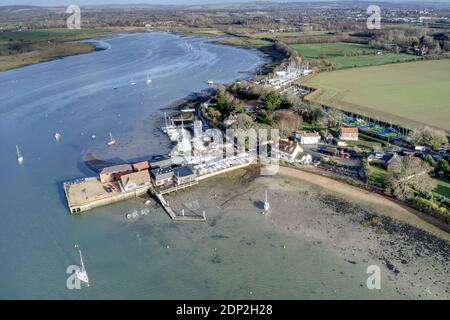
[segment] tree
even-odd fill
[[[393,195],[400,200],[404,201],[413,199],[417,193],[428,193],[436,188],[436,182],[427,174],[433,169],[430,165],[417,157],[407,156],[401,159],[400,167],[398,172],[392,174],[388,179],[388,187]]]
[[[225,91],[220,88],[217,88],[216,98],[217,100],[217,109],[221,111],[227,110],[229,106],[227,100],[225,96]]]
[[[415,145],[423,145],[428,146],[434,149],[434,150],[438,150],[443,144],[447,144],[448,140],[446,135],[444,131],[435,129],[426,126],[422,128],[411,132],[409,136],[411,143]]]
[[[372,173],[372,170],[368,161],[366,157],[362,162],[362,165],[359,171],[359,175],[362,180],[366,183],[370,182],[369,181],[369,179]]]
[[[266,110],[269,115],[272,115],[275,110],[281,105],[282,101],[280,95],[275,91],[271,91],[263,96],[262,100],[264,104]]]
[[[441,171],[445,173],[449,171],[449,164],[446,160],[442,159],[441,159],[437,161],[435,169],[436,169],[436,172],[441,172]]]
[[[294,131],[298,130],[301,125],[302,121],[301,116],[291,110],[280,110],[276,112],[274,119],[277,126],[280,131],[281,136],[285,137],[290,135]]]

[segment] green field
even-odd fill
[[[304,83],[315,88],[320,88],[320,94],[309,98],[316,102],[332,106],[343,110],[373,117],[388,122],[414,128],[425,124],[437,127],[450,132],[450,59],[443,60],[425,61],[385,65],[381,66],[349,69],[320,73]]]
[[[436,189],[434,191],[435,194],[437,194],[450,198],[450,180],[442,179],[438,178],[436,179],[435,179],[437,183],[438,184]]]
[[[75,40],[95,35],[112,32],[108,29],[91,29],[87,28],[81,29],[75,29],[71,30],[66,28],[54,28],[52,29],[46,29],[32,30],[9,32],[0,33],[0,42],[6,42],[10,40],[20,41],[34,41],[32,42],[41,41],[60,41]]]
[[[385,169],[375,165],[370,165],[370,169],[371,173],[369,179],[370,182],[375,185],[381,188],[385,188],[386,184],[389,174]]]
[[[46,29],[19,31],[5,32],[0,33],[0,71],[3,71],[27,65],[62,57],[89,52],[93,50],[90,44],[73,41],[111,34],[113,30],[99,28],[91,29],[87,28],[70,30],[66,28],[54,28],[52,29]],[[21,45],[21,50],[11,49],[12,45]]]
[[[356,67],[380,65],[398,62],[412,61],[420,58],[409,54],[398,54],[371,48],[368,45],[352,43],[337,42],[333,43],[321,43],[293,44],[289,46],[294,49],[308,59],[327,59],[332,63],[334,68],[339,69]],[[377,54],[379,52],[382,54]]]

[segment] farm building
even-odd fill
[[[318,144],[320,140],[320,135],[318,132],[312,131],[297,131],[299,132],[295,132],[294,135],[295,139],[299,141],[301,145],[302,144]]]
[[[122,164],[124,165],[117,165],[109,167],[104,168],[100,173],[100,181],[103,183],[111,182],[114,181],[119,180],[122,175],[125,175],[133,172],[133,169],[131,165],[127,164]]]
[[[357,141],[358,139],[358,128],[356,127],[341,127],[339,131],[339,139],[342,140],[353,141]]]
[[[148,170],[145,170],[141,171],[135,172],[121,176],[120,180],[120,184],[123,191],[126,192],[135,190],[135,189],[147,186],[150,186],[150,175]]]

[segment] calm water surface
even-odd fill
[[[103,157],[128,159],[154,153],[164,153],[169,145],[159,130],[162,113],[160,108],[191,93],[207,88],[206,81],[229,82],[246,76],[245,72],[253,70],[263,61],[257,52],[212,44],[204,39],[183,37],[160,33],[120,35],[101,42],[108,50],[48,62],[0,73],[0,196],[0,298],[61,298],[66,299],[89,298],[181,298],[190,299],[219,298],[335,298],[332,288],[340,288],[341,297],[371,297],[368,291],[359,289],[359,281],[349,286],[347,278],[328,273],[330,263],[345,267],[346,262],[301,243],[288,235],[277,233],[268,226],[238,215],[224,217],[213,232],[227,235],[228,242],[206,236],[210,227],[206,224],[175,224],[155,205],[149,215],[133,223],[126,220],[123,214],[144,207],[141,200],[136,199],[115,205],[96,209],[83,215],[73,216],[68,213],[61,185],[63,181],[94,174],[82,163],[84,153],[92,151]],[[76,242],[82,247],[92,286],[81,290],[67,290],[65,268],[79,262],[73,246]],[[269,245],[274,242],[286,244],[293,250],[289,255]],[[16,143],[21,148],[25,161],[22,167],[17,165],[15,151]],[[111,151],[105,147],[110,131],[119,142]],[[250,247],[241,241],[243,231],[255,244]],[[209,217],[220,216],[220,209],[209,208]],[[57,144],[52,135],[58,130],[63,138]],[[146,83],[147,73],[153,81],[150,87]],[[211,259],[219,251],[220,259]]]

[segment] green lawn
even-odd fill
[[[446,179],[437,178],[435,179],[438,184],[437,188],[434,191],[435,194],[437,194],[450,198],[450,180]]]
[[[388,177],[389,173],[384,168],[374,165],[370,165],[371,170],[371,174],[369,178],[369,181],[373,184],[382,188],[384,188],[386,184],[386,181]]]
[[[301,44],[293,44],[289,46],[294,49],[300,53],[307,58],[326,58],[344,56],[370,54],[375,54],[380,50],[373,49],[363,44],[349,43],[338,42],[334,43],[323,43]]]
[[[378,119],[412,128],[429,125],[444,129],[450,132],[450,101],[449,97],[450,79],[450,59],[414,62],[361,68],[356,68],[320,73],[304,83],[312,87],[321,89],[321,93],[312,99],[316,102],[329,105],[343,110],[373,117]]]
[[[326,59],[330,61],[336,69],[367,66],[380,65],[399,62],[412,61],[419,59],[419,57],[408,54],[398,54],[371,48],[364,44],[336,42],[334,43],[323,43],[293,44],[289,46],[296,50],[308,59]]]

